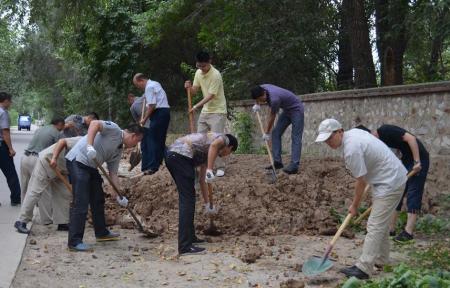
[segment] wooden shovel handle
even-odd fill
[[[208,183],[207,185],[208,187],[208,191],[209,207],[211,209],[213,209],[214,205],[213,204],[213,193],[212,184]]]
[[[67,178],[63,175],[62,174],[58,168],[59,167],[55,167],[55,168],[50,166],[50,162],[51,162],[49,158],[47,157],[45,157],[45,158],[48,163],[50,167],[55,173],[57,176],[63,183],[70,192],[72,192],[72,187],[70,183],[68,182]]]
[[[194,124],[193,111],[192,113],[190,112],[192,108],[192,99],[191,90],[190,88],[186,88],[187,92],[188,100],[188,111],[189,117],[190,133],[194,133],[195,129]]]
[[[269,156],[270,162],[272,166],[272,167],[275,171],[274,167],[274,163],[272,153],[268,143],[268,141],[264,141],[265,143],[266,148]],[[259,111],[256,111],[256,113],[257,117],[261,132],[264,136],[265,133],[263,125]]]
[[[334,245],[350,222],[351,218],[352,218],[352,214],[350,212],[346,217],[344,221],[341,225],[336,233],[330,243],[330,246],[334,246]]]

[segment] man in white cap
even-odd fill
[[[341,124],[336,119],[325,119],[319,126],[316,142],[324,142],[333,149],[343,148],[343,154],[346,167],[356,179],[354,199],[348,210],[355,217],[365,188],[367,184],[372,184],[372,210],[367,225],[367,232],[364,243],[362,254],[355,265],[340,271],[349,277],[354,276],[360,279],[368,279],[372,273],[374,265],[382,265],[387,263],[389,259],[389,226],[391,217],[402,196],[404,187],[407,180],[407,171],[401,162],[385,144],[368,132],[358,129],[353,129],[344,132]]]

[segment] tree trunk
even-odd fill
[[[375,0],[375,8],[377,40],[377,48],[380,61],[381,79],[381,86],[395,85],[399,85],[403,84],[403,57],[407,46],[408,36],[406,18],[409,11],[408,0]]]
[[[340,20],[338,42],[339,47],[338,54],[338,67],[337,82],[337,86],[339,90],[349,89],[353,88],[353,67],[351,46],[350,37],[350,28],[348,24],[347,18],[349,13],[349,0],[343,0],[340,9],[339,14]]]
[[[351,30],[351,47],[355,78],[355,88],[361,88],[374,87],[377,85],[376,81],[376,77],[371,48],[369,34],[369,27],[365,9],[364,0],[348,0],[349,4],[348,16],[347,18],[349,22],[348,24]]]
[[[435,81],[439,79],[439,71],[438,64],[442,54],[444,41],[447,31],[441,28],[450,20],[449,13],[450,5],[445,5],[438,15],[433,38],[429,63],[426,77],[427,81]]]

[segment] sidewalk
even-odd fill
[[[3,173],[0,173],[0,248],[0,288],[9,288],[14,277],[21,260],[23,251],[27,240],[27,235],[17,233],[13,225],[17,218],[20,211],[20,206],[12,207],[10,204],[10,191]],[[20,159],[23,154],[24,150],[33,136],[34,130],[30,131],[17,131],[17,129],[11,128],[13,146],[17,154],[14,159],[16,170],[20,178],[19,170],[20,166]]]

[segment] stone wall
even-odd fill
[[[450,172],[450,81],[413,85],[393,86],[378,88],[299,95],[305,106],[305,128],[303,136],[303,157],[327,157],[340,156],[337,151],[330,150],[327,145],[314,143],[319,123],[324,119],[332,117],[340,121],[346,130],[362,123],[372,130],[383,124],[393,124],[404,128],[416,135],[424,144],[431,154],[432,163],[429,182],[439,182],[437,189],[444,189],[449,192]],[[253,131],[255,149],[259,150],[263,144],[260,138],[261,134],[255,116],[250,110],[255,101],[249,100],[230,102],[230,110],[232,114],[239,112],[246,112],[250,114],[255,123]],[[188,129],[188,118],[184,110],[172,113],[171,133],[184,134]],[[283,151],[290,152],[290,128],[287,128],[283,138]],[[264,124],[268,113],[268,107],[263,107],[262,115]],[[231,120],[227,125],[229,132],[233,130]]]

